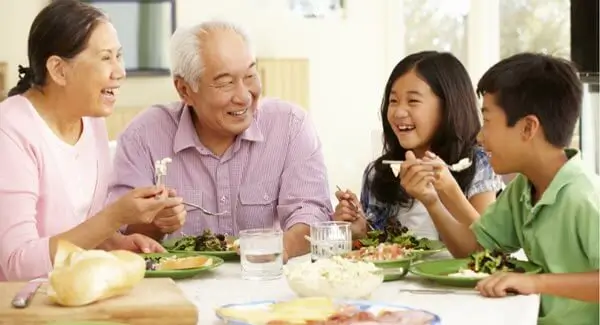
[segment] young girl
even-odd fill
[[[364,173],[360,201],[350,191],[336,192],[339,203],[334,214],[334,220],[352,221],[353,234],[356,239],[365,236],[367,229],[367,221],[376,229],[400,225],[409,229],[417,237],[426,237],[432,239],[444,239],[444,234],[457,229],[437,229],[430,217],[431,213],[452,213],[457,205],[470,205],[480,213],[495,200],[496,193],[502,189],[503,183],[490,166],[487,155],[477,144],[477,134],[481,128],[475,92],[466,69],[452,54],[427,51],[408,55],[395,66],[387,82],[381,108],[381,115],[383,126],[383,155],[368,165]],[[459,172],[450,172],[445,166],[442,171],[432,162],[439,161],[454,164],[463,158],[471,158],[471,167]],[[395,177],[389,165],[383,164],[383,160],[404,160],[399,176]],[[466,200],[450,203],[445,194],[456,190],[464,194]],[[447,211],[428,211],[429,207],[440,200]],[[466,220],[460,226],[467,228],[471,222]],[[452,253],[454,244],[445,242]],[[459,220],[460,216],[452,215]]]

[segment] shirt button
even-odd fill
[[[222,196],[220,199],[220,202],[224,203],[225,201],[226,203],[226,196]]]
[[[264,200],[269,200],[269,197],[266,193],[263,197]]]

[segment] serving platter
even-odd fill
[[[406,306],[368,301],[360,300],[333,300],[334,304],[340,306],[349,306],[354,307],[361,311],[370,312],[375,315],[385,311],[397,312],[398,311],[415,311],[422,312],[431,316],[433,320],[427,325],[441,325],[441,318],[437,315],[431,312],[425,310],[417,309]],[[265,301],[259,301],[244,303],[224,305],[216,309],[216,316],[222,321],[230,325],[254,325],[247,322],[227,317],[223,311],[225,309],[237,309],[246,313],[252,313],[261,310],[268,310],[274,305],[283,301],[267,300]]]

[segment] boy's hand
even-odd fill
[[[477,283],[476,288],[483,296],[490,297],[504,297],[511,293],[526,295],[539,293],[539,279],[536,275],[508,272],[499,272],[481,280]]]

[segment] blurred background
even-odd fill
[[[475,84],[485,70],[502,58],[524,51],[544,52],[573,60],[579,67],[586,89],[581,119],[571,146],[580,148],[590,169],[600,173],[600,107],[598,76],[598,21],[600,14],[597,0],[154,0],[89,0],[109,14],[119,32],[124,49],[128,77],[121,88],[116,111],[108,120],[110,138],[114,139],[135,114],[152,104],[178,100],[168,70],[168,44],[170,35],[176,26],[194,24],[206,18],[225,18],[242,24],[252,36],[266,96],[275,96],[298,103],[310,112],[317,126],[322,141],[332,190],[335,184],[358,192],[364,167],[381,152],[381,125],[379,110],[385,83],[393,66],[405,55],[419,50],[440,50],[452,52],[465,64]],[[27,36],[32,19],[49,0],[0,0],[0,98],[18,81],[17,64],[27,65]]]

